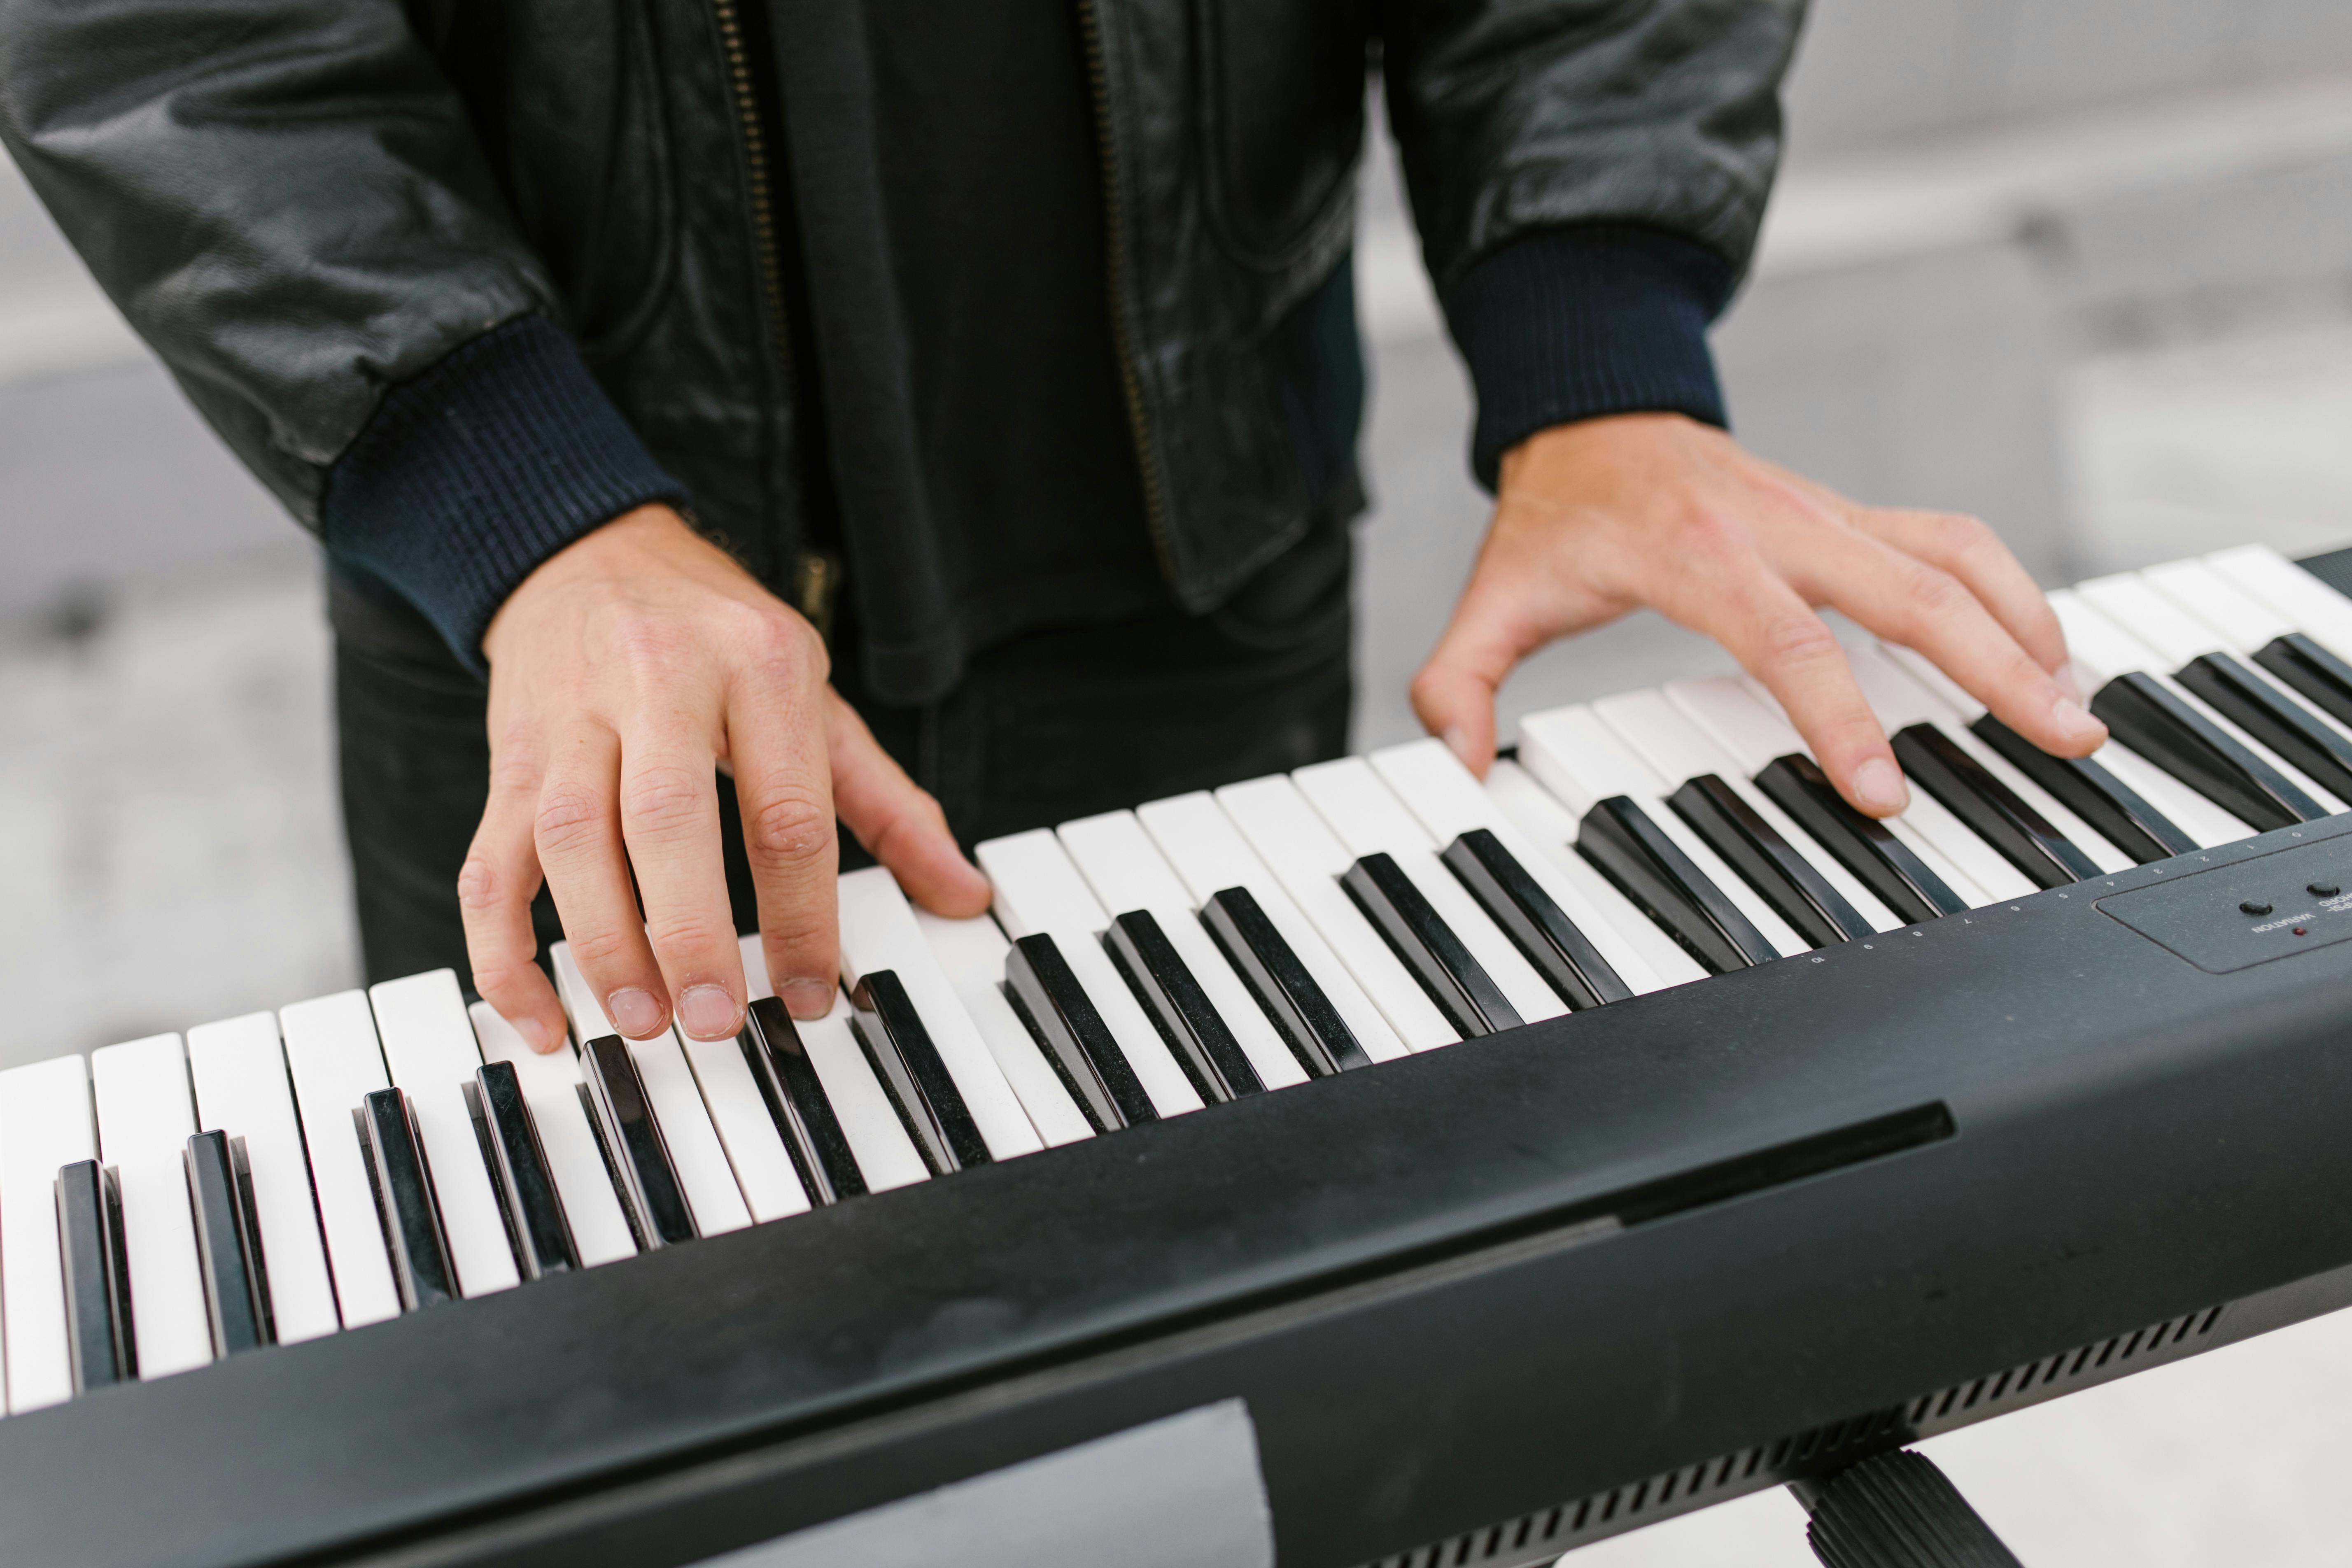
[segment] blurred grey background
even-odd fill
[[[1759,450],[1864,499],[1977,511],[2049,583],[2253,539],[2306,551],[2352,533],[2352,5],[2320,0],[1819,0],[1790,94],[1791,148],[1756,274],[1717,335],[1738,433]],[[355,975],[329,744],[326,644],[313,550],[220,449],[92,286],[11,169],[0,173],[0,1066],[320,994]],[[2311,1466],[2346,1457],[2352,1337],[2270,1339],[1945,1441],[1981,1502],[2032,1560],[2144,1565],[2339,1561],[2346,1510]],[[1437,635],[1480,535],[1486,504],[1464,474],[1468,410],[1463,378],[1438,323],[1383,144],[1367,170],[1358,282],[1374,360],[1374,410],[1365,446],[1376,505],[1361,529],[1360,745],[1415,733],[1403,685]],[[1505,718],[1721,663],[1719,653],[1648,616],[1539,655],[1507,689]],[[1791,1504],[1769,1497],[1593,1550],[1592,1564],[1806,1562]]]

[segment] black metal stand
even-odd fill
[[[1811,1513],[1807,1538],[1824,1568],[2023,1568],[2020,1563],[1931,1460],[1907,1449],[1880,1454],[1822,1480],[1795,1483],[1790,1487]]]

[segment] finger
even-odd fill
[[[1625,606],[1604,600],[1588,586],[1561,581],[1567,564],[1538,530],[1532,542],[1523,538],[1521,515],[1501,507],[1472,574],[1439,641],[1410,686],[1410,698],[1426,731],[1440,738],[1473,773],[1483,776],[1496,755],[1496,695],[1513,669],[1527,657],[1554,639],[1607,623]]]
[[[1775,697],[1826,774],[1850,804],[1873,817],[1894,816],[1908,805],[1908,792],[1882,727],[1867,704],[1832,632],[1793,587],[1757,562],[1710,584],[1712,605],[1695,616],[1678,607],[1675,617],[1715,636]]]
[[[509,1023],[532,1051],[544,1054],[557,1049],[567,1035],[562,1007],[554,989],[537,963],[530,906],[542,879],[532,840],[532,808],[538,794],[539,772],[535,758],[528,763],[493,763],[489,797],[458,878],[457,889],[473,984],[477,993]]]
[[[986,879],[961,852],[937,800],[916,784],[874,739],[864,721],[843,699],[827,689],[825,708],[835,815],[870,855],[889,869],[912,900],[936,913],[959,918],[980,915],[987,910],[992,893]]]
[[[625,855],[615,799],[620,757],[619,737],[603,727],[580,727],[564,737],[551,756],[533,820],[534,844],[574,958],[588,986],[620,1033],[633,1038],[649,1038],[667,1026],[669,1012],[663,981],[646,938]]]
[[[835,882],[838,862],[823,689],[818,681],[763,682],[737,690],[729,711],[730,745],[749,867],[754,882],[764,957],[778,996],[795,1017],[814,1018],[829,1012],[836,992],[838,938]]]
[[[2014,730],[2045,751],[2066,756],[2086,755],[2106,739],[2106,729],[2069,696],[2050,671],[2019,643],[1958,578],[1910,554],[1851,533],[1806,566],[1803,572],[1821,596],[1866,629],[1925,655]]]
[[[1958,514],[1903,510],[1859,509],[1854,510],[1853,524],[1877,540],[1946,573],[1963,584],[2036,664],[2054,676],[2066,658],[2065,645],[2060,623],[2039,586],[1995,532],[1979,520]]]
[[[730,1038],[740,1028],[746,991],[723,864],[713,749],[709,742],[684,730],[639,731],[625,739],[622,763],[620,823],[653,951],[681,1029],[693,1039]]]

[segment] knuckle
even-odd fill
[[[632,933],[618,928],[590,930],[577,935],[567,933],[575,959],[584,970],[594,971],[619,964],[634,956]]]
[[[536,968],[527,962],[490,962],[476,963],[470,972],[476,993],[496,1006],[500,1000],[520,1001],[526,995],[527,972]]]
[[[645,769],[630,778],[623,802],[623,813],[634,832],[662,838],[690,831],[701,825],[708,812],[710,786],[708,780],[682,765],[660,765]]]
[[[495,862],[488,854],[478,849],[469,853],[459,872],[457,888],[461,908],[469,912],[479,912],[494,907],[499,902],[499,881]]]
[[[1953,555],[1966,557],[2001,548],[1998,536],[1987,523],[1973,515],[1956,513],[1934,514],[1930,526],[1941,545]]]
[[[1703,563],[1722,563],[1745,553],[1748,545],[1745,531],[1725,512],[1711,506],[1698,505],[1686,510],[1676,521],[1674,531],[1676,554],[1686,561]]]
[[[593,790],[581,784],[562,784],[550,788],[541,797],[533,822],[533,839],[543,853],[561,855],[592,845],[601,835],[606,817],[605,799]]]
[[[830,850],[832,844],[831,813],[807,794],[783,790],[761,800],[747,816],[744,823],[747,849],[769,864],[790,866],[807,865]]]
[[[672,914],[650,922],[648,934],[657,953],[705,962],[721,956],[734,946],[736,936],[730,925],[723,929],[718,923],[689,914]]]
[[[1774,666],[1804,668],[1842,657],[1839,646],[1826,625],[1816,616],[1791,614],[1776,618],[1764,629],[1763,648],[1767,660]]]
[[[1901,588],[1902,598],[1911,614],[1921,618],[1939,618],[1958,609],[1969,595],[1966,587],[1952,574],[1935,567],[1921,565],[1908,574]]]

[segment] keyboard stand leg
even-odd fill
[[[2019,1562],[1934,1463],[1915,1451],[1903,1450],[1881,1454],[1827,1478],[1792,1483],[1791,1489],[1809,1511],[1808,1540],[1824,1568],[2022,1568]]]

